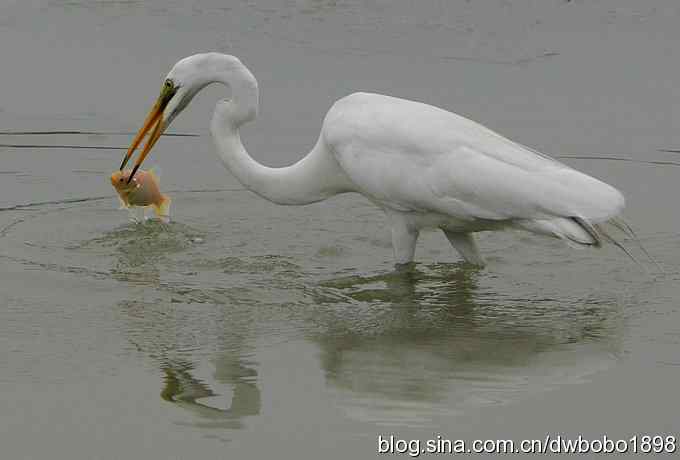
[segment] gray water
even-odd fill
[[[679,434],[680,330],[680,216],[677,199],[680,154],[659,150],[679,148],[680,6],[676,1],[395,1],[377,0],[125,1],[5,1],[0,8],[0,131],[73,130],[104,134],[0,135],[0,450],[0,457],[10,459],[374,458],[379,434],[404,438],[521,439],[556,434],[627,438],[635,434]],[[382,215],[360,196],[347,195],[307,207],[278,207],[248,193],[216,161],[207,127],[220,88],[208,88],[172,126],[174,133],[197,133],[198,137],[163,137],[149,159],[161,169],[161,186],[173,199],[173,223],[132,223],[120,209],[108,180],[175,60],[205,49],[238,54],[258,78],[262,94],[260,118],[244,129],[244,141],[257,160],[275,167],[293,162],[314,145],[325,110],[337,99],[355,90],[373,91],[428,102],[465,115],[618,187],[627,197],[626,217],[666,274],[648,273],[612,247],[582,252],[526,233],[482,234],[479,243],[490,265],[481,271],[464,265],[439,232],[426,233],[419,243],[414,273],[394,274],[389,232]]]

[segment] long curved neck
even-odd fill
[[[231,99],[218,102],[211,123],[211,131],[219,157],[227,169],[246,187],[267,200],[280,204],[299,205],[317,202],[336,194],[353,190],[350,181],[320,137],[312,151],[299,161],[291,166],[279,168],[272,168],[260,164],[248,154],[240,138],[239,128],[242,124],[254,119],[258,109],[258,89],[256,80],[247,68],[242,65],[232,66],[214,76],[214,81],[220,82],[231,88]]]

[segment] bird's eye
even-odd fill
[[[174,85],[173,84],[172,80],[168,79],[164,81],[164,86],[169,89],[173,88]]]

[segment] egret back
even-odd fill
[[[477,123],[459,115],[425,104],[376,94],[356,93],[340,100],[331,108],[324,122],[323,132],[326,140],[342,168],[363,193],[391,209],[408,212],[434,212],[469,220],[551,219],[556,217],[581,218],[594,222],[604,221],[620,213],[625,203],[620,192],[609,185],[549,157],[510,140]]]

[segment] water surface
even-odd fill
[[[0,334],[0,443],[4,458],[372,458],[378,433],[408,438],[543,438],[547,432],[626,438],[636,433],[679,434],[676,383],[680,374],[679,249],[680,219],[676,210],[678,154],[658,150],[680,148],[675,122],[679,8],[671,1],[532,2],[286,1],[107,2],[101,1],[8,2],[0,10],[0,52],[5,62],[0,102]],[[577,252],[558,242],[520,233],[480,234],[480,245],[490,265],[482,271],[464,265],[439,232],[424,233],[413,273],[394,273],[389,232],[382,214],[360,196],[347,195],[297,209],[272,205],[246,191],[217,163],[206,127],[220,88],[208,88],[173,125],[174,132],[197,133],[198,137],[163,137],[150,159],[161,168],[161,185],[173,199],[174,222],[130,222],[107,182],[173,62],[190,53],[209,49],[237,54],[256,74],[263,95],[260,119],[244,129],[244,141],[257,160],[276,167],[296,160],[314,144],[323,116],[334,100],[354,90],[367,90],[413,98],[465,114],[517,140],[566,159],[568,163],[619,187],[628,197],[627,217],[667,274],[647,273],[614,248]],[[86,134],[17,134],[13,131],[88,130]]]

